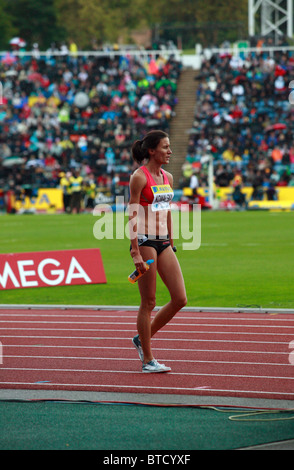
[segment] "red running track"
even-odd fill
[[[290,400],[294,399],[294,359],[291,353],[294,349],[294,314],[192,312],[182,311],[152,340],[154,356],[172,368],[171,372],[163,374],[145,374],[141,372],[141,363],[130,339],[136,334],[136,312],[121,310],[53,310],[49,309],[15,310],[0,310],[0,335],[2,358],[0,362],[0,389],[13,389],[91,391],[216,396],[261,398]]]

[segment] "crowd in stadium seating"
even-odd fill
[[[134,56],[130,54],[113,56],[95,56],[85,57],[67,54],[60,56],[50,53],[45,58],[33,57],[16,58],[8,54],[0,59],[0,79],[2,90],[3,103],[0,107],[0,188],[33,194],[40,187],[55,187],[59,185],[61,177],[66,178],[77,168],[87,187],[94,184],[99,187],[115,188],[117,179],[129,174],[133,167],[130,151],[131,145],[135,139],[141,138],[148,129],[157,127],[168,131],[176,100],[177,81],[181,70],[181,65],[174,57],[166,58],[159,53],[155,56]]]
[[[45,58],[33,57],[16,58],[8,54],[0,59],[0,97],[2,101],[0,108],[0,189],[13,189],[17,195],[32,194],[40,187],[60,187],[60,180],[68,180],[77,168],[82,177],[87,200],[91,201],[94,187],[106,187],[115,195],[118,180],[127,180],[134,166],[130,153],[131,143],[151,128],[160,128],[168,131],[176,102],[177,82],[182,65],[171,56],[168,60],[161,55],[135,57],[129,54],[123,56],[83,57],[67,53],[57,57],[52,50]],[[291,75],[294,68],[294,57],[289,53],[275,52],[273,56],[267,54],[233,57],[227,54],[214,56],[204,61],[196,78],[197,84],[195,120],[190,135],[186,160],[183,166],[182,186],[190,185],[192,175],[194,187],[207,185],[207,156],[212,154],[214,159],[214,177],[216,186],[253,186],[255,199],[262,198],[265,189],[274,195],[274,186],[294,186],[294,147],[293,143],[294,109],[289,100]]]
[[[290,91],[289,86],[294,67],[294,56],[289,53],[275,52],[273,56],[264,53],[247,56],[233,57],[228,54],[213,56],[202,63],[201,69],[197,75],[197,106],[194,123],[191,132],[186,160],[183,166],[183,186],[193,173],[199,186],[207,186],[207,172],[204,171],[208,155],[212,155],[214,160],[214,176],[216,185],[220,187],[242,185],[254,187],[254,199],[262,198],[264,191],[272,189],[277,186],[294,186],[294,146],[293,141],[294,119],[294,109],[289,100]]]

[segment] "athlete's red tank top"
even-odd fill
[[[161,172],[163,176],[163,184],[157,184],[154,180],[148,169],[144,166],[140,167],[140,168],[144,173],[147,179],[147,182],[141,193],[140,200],[140,205],[145,206],[152,205],[152,211],[167,210],[172,199],[174,194],[165,171],[161,168]]]

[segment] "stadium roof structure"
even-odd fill
[[[249,36],[254,36],[259,33],[262,36],[274,35],[276,40],[279,36],[287,35],[285,36],[293,38],[293,0],[248,0],[248,28]],[[260,18],[260,26],[257,27],[257,18]]]

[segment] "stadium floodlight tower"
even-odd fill
[[[291,38],[293,37],[293,0],[248,0],[248,28],[249,36],[255,36],[256,32],[256,17],[259,12],[260,22],[260,28],[258,32],[263,37],[270,35],[274,35],[276,42],[278,37],[285,35]]]

